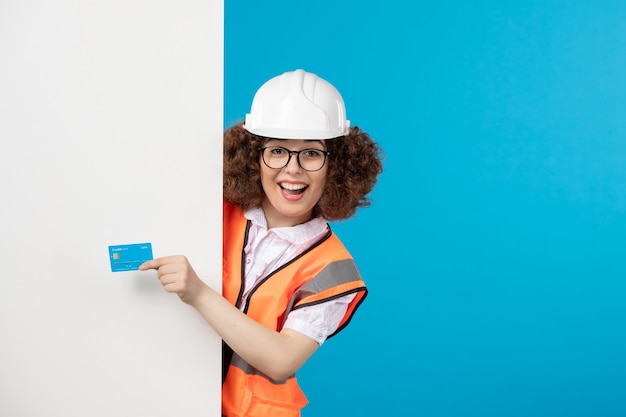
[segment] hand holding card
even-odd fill
[[[210,288],[199,278],[186,257],[181,255],[175,255],[154,259],[146,262],[139,266],[139,270],[143,271],[152,269],[157,271],[157,277],[166,291],[172,293],[176,293],[184,303],[192,305],[199,299],[201,294]]]

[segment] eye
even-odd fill
[[[323,158],[324,154],[322,151],[314,149],[307,149],[302,151],[301,151],[303,156],[308,159],[316,159]]]
[[[270,147],[269,150],[271,154],[275,156],[279,156],[283,155],[287,153],[287,150],[281,147]]]

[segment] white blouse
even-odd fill
[[[303,252],[327,232],[327,221],[319,217],[302,224],[291,227],[283,227],[267,229],[267,223],[262,208],[257,207],[244,212],[245,217],[251,221],[247,244],[244,249],[246,257],[245,274],[245,280],[243,298],[240,308],[244,306],[250,292],[255,284],[274,270]],[[311,338],[321,345],[337,328],[355,294],[351,294],[322,303],[294,310],[289,314],[284,327],[297,331]]]

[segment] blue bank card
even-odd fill
[[[138,270],[139,266],[146,261],[153,259],[152,248],[151,243],[141,243],[137,244],[129,244],[109,246],[109,254],[112,272],[117,272]]]

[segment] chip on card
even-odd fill
[[[112,272],[117,272],[138,270],[139,266],[146,261],[153,259],[152,248],[151,243],[141,243],[137,244],[129,244],[109,246],[109,253]]]

